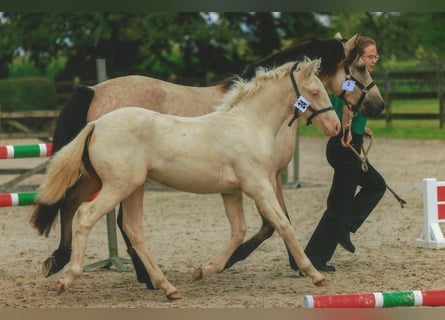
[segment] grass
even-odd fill
[[[390,126],[387,125],[384,117],[379,119],[368,119],[368,125],[372,130],[375,138],[383,137],[387,138],[408,139],[422,139],[427,140],[436,139],[445,141],[445,127],[441,129],[439,127],[439,120],[406,119],[393,119]],[[437,99],[424,99],[426,100],[413,99],[409,100],[394,100],[391,107],[393,113],[426,113],[439,114],[439,104]],[[315,126],[306,126],[302,124],[299,129],[299,134],[302,136],[324,136]]]

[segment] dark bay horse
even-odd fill
[[[55,153],[71,140],[87,123],[113,110],[126,105],[134,105],[164,113],[186,116],[197,116],[213,112],[213,106],[218,104],[231,85],[230,81],[215,86],[202,88],[183,86],[143,76],[126,76],[108,80],[91,87],[79,87],[66,104],[59,117],[53,139]],[[341,86],[348,73],[352,74],[365,88],[374,82],[358,55],[355,45],[358,34],[344,42],[334,39],[323,40],[311,39],[269,56],[262,60],[246,67],[241,76],[247,80],[253,76],[257,66],[268,67],[284,63],[305,56],[322,59],[319,77],[330,91],[337,95],[343,94]],[[40,210],[45,211],[49,220],[60,211],[61,229],[61,238],[59,246],[45,262],[43,268],[45,276],[56,273],[63,268],[68,261],[71,251],[72,231],[71,227],[74,213],[80,204],[78,199],[83,190],[73,187],[67,190],[66,197],[53,205],[40,205]],[[365,93],[357,85],[352,92],[347,91],[344,96],[347,102],[369,115],[379,115],[385,105],[376,85]],[[226,264],[225,269],[245,258],[257,247],[274,232],[273,226],[264,220],[261,228],[254,236],[239,247]],[[128,251],[133,261],[139,281],[147,283],[147,288],[151,286],[150,280],[137,256],[129,246]],[[242,211],[242,198],[223,196],[226,213]],[[284,210],[286,212],[280,177],[277,176],[277,195]],[[291,150],[295,143],[295,136],[282,145]],[[120,207],[118,218],[118,225],[122,231],[122,216]],[[284,168],[290,160],[286,154],[281,160]],[[291,268],[297,270],[295,263],[290,255]],[[123,232],[124,240],[129,245],[128,239]],[[363,95],[364,97],[360,105],[356,105]],[[185,103],[193,99],[193,104]],[[47,236],[50,230],[46,230]]]
[[[76,211],[77,217],[73,239],[74,245],[67,270],[56,285],[57,292],[61,293],[72,286],[74,282],[82,273],[88,237],[95,223],[121,202],[123,209],[123,228],[152,282],[153,287],[162,289],[167,299],[178,299],[182,297],[180,293],[167,279],[159,267],[144,240],[142,225],[144,185],[147,178],[182,191],[204,194],[218,193],[238,198],[243,192],[254,201],[262,218],[272,224],[286,244],[299,269],[310,278],[315,285],[322,286],[327,284],[325,277],[315,269],[299,244],[296,235],[277,197],[276,178],[283,165],[275,159],[277,147],[282,140],[283,130],[296,135],[291,128],[295,117],[302,118],[318,127],[327,135],[333,136],[339,133],[340,123],[323,84],[317,76],[321,59],[306,60],[290,63],[268,70],[260,67],[251,81],[237,80],[213,113],[195,117],[183,117],[161,113],[135,106],[122,107],[88,123],[74,139],[60,150],[51,160],[36,198],[37,204],[51,204],[60,201],[68,188],[80,182],[80,189],[93,189],[82,197],[83,202]],[[244,239],[246,227],[243,212],[238,212],[230,219],[232,226],[232,237],[227,247],[216,257],[195,272],[199,278],[221,272],[229,258]],[[44,219],[45,224],[36,226],[41,233],[51,227],[52,222]],[[90,195],[100,190],[99,195],[90,202],[85,202]],[[37,209],[33,215],[46,214]]]

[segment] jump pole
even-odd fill
[[[423,290],[391,292],[382,292],[360,293],[343,294],[321,295],[305,295],[303,305],[306,308],[377,308],[421,306],[445,306],[445,289],[441,289],[439,290]]]
[[[9,159],[26,158],[47,157],[51,156],[53,147],[53,143],[42,143],[40,144],[16,145],[6,145],[0,146],[0,159]]]
[[[434,178],[423,178],[423,194],[424,216],[424,224],[421,236],[416,241],[418,246],[436,249],[445,248],[445,239],[440,224],[445,222],[445,181],[438,181]]]
[[[36,193],[37,192],[25,192],[23,193],[1,193],[0,196],[0,207],[26,206],[32,205],[35,203]]]

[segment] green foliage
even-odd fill
[[[8,65],[8,72],[10,77],[12,78],[27,77],[31,77],[40,76],[40,72],[33,62],[27,57],[16,57],[13,62]]]
[[[53,79],[64,69],[67,61],[65,57],[54,59],[45,67],[44,73],[42,73],[30,59],[26,56],[21,56],[15,58],[8,66],[8,73],[10,78],[36,77],[43,76]]]
[[[34,77],[30,78],[24,78],[6,79],[0,80],[0,100],[1,110],[5,112],[32,110],[40,110],[55,109],[57,100],[55,83],[51,79],[40,77]]]
[[[55,79],[59,73],[63,71],[65,67],[67,62],[67,58],[65,57],[59,57],[59,58],[51,60],[51,61],[47,66],[44,75],[48,78]]]

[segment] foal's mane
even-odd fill
[[[224,112],[232,108],[241,100],[253,95],[268,81],[272,79],[278,80],[290,75],[291,69],[297,62],[293,61],[294,62],[288,62],[278,67],[268,69],[261,66],[257,68],[254,76],[250,79],[246,79],[239,76],[234,79],[230,90],[224,97],[220,105],[215,109],[222,112]],[[312,61],[306,57],[306,58],[298,63],[297,70],[302,67],[305,66]],[[317,76],[318,72],[312,75]],[[289,78],[289,84],[291,81]]]

